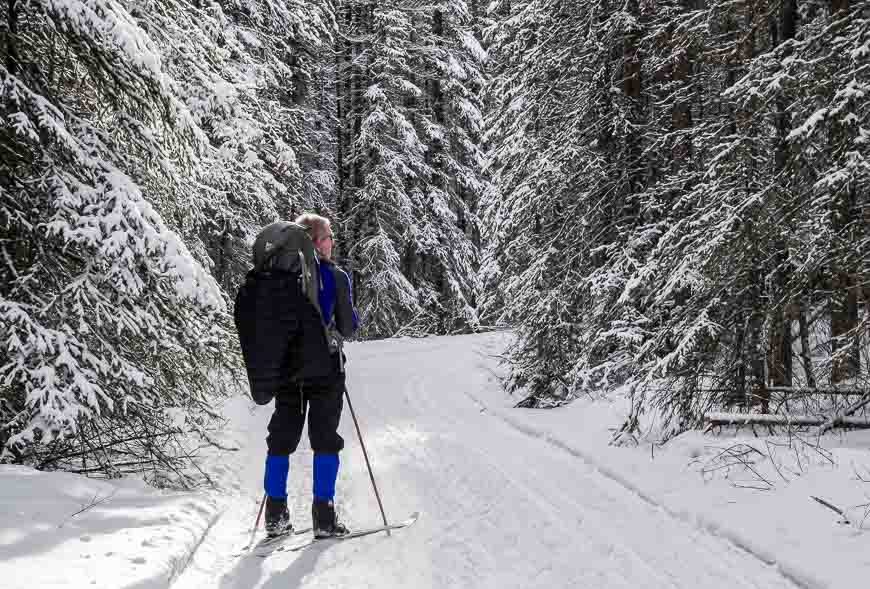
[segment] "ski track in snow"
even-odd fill
[[[530,437],[539,439],[585,462],[605,477],[624,488],[652,506],[665,512],[671,517],[693,527],[701,529],[730,543],[735,547],[757,559],[763,564],[777,567],[781,575],[788,579],[797,587],[810,588],[818,585],[817,581],[808,577],[800,571],[794,571],[791,567],[779,565],[774,555],[755,545],[744,536],[723,528],[713,520],[702,514],[692,514],[679,510],[675,510],[659,502],[641,488],[620,475],[617,471],[606,466],[592,456],[552,436],[549,432],[539,431],[500,412],[494,412],[497,417],[516,430]]]
[[[499,391],[480,354],[500,351],[498,335],[469,338],[436,338],[365,343],[349,346],[348,385],[390,521],[399,521],[415,510],[423,511],[420,520],[407,530],[307,548],[299,553],[281,552],[266,558],[230,556],[247,543],[260,498],[265,429],[271,409],[261,407],[236,427],[250,440],[241,462],[241,488],[226,498],[226,510],[172,589],[218,588],[363,587],[586,588],[782,588],[795,586],[774,564],[670,511],[578,450],[526,425],[499,404]],[[381,522],[349,411],[346,407],[340,430],[346,442],[338,486],[338,513],[354,528]],[[308,525],[311,470],[306,436],[291,459],[290,500],[296,525]]]
[[[540,431],[491,408],[486,408],[490,413],[521,434],[549,445],[585,463],[599,475],[613,482],[646,503],[652,508],[660,511],[675,520],[683,523],[691,529],[688,533],[695,534],[707,532],[731,544],[740,551],[756,559],[763,565],[778,566],[776,561],[750,545],[742,538],[737,535],[729,534],[722,535],[722,531],[716,524],[701,517],[701,521],[693,523],[688,514],[675,511],[660,503],[616,472],[603,465],[592,456],[567,444],[545,431]],[[802,587],[808,586],[798,576],[794,576],[787,570],[779,570],[780,574],[790,580],[795,586]],[[469,398],[481,407],[485,407],[479,400],[469,394]]]

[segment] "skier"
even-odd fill
[[[331,374],[326,377],[293,383],[289,390],[280,391],[276,397],[275,408],[268,427],[267,445],[268,451],[265,466],[264,485],[266,496],[266,530],[268,536],[278,536],[292,531],[287,501],[287,482],[290,456],[299,444],[307,409],[309,438],[313,454],[313,485],[312,524],[314,536],[318,538],[345,535],[349,530],[336,519],[334,504],[335,484],[339,467],[339,452],[344,448],[344,441],[337,431],[343,406],[343,396],[345,385],[343,339],[352,335],[358,327],[358,319],[353,304],[349,276],[332,261],[333,235],[330,222],[327,218],[309,213],[296,218],[296,223],[307,228],[320,259],[321,285],[318,298],[323,319],[327,329],[331,367]]]

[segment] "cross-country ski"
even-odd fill
[[[352,531],[343,535],[319,539],[312,536],[303,537],[303,540],[297,540],[298,536],[292,535],[285,538],[276,545],[269,545],[263,549],[258,549],[254,551],[255,555],[264,558],[274,553],[286,551],[296,552],[318,543],[339,542],[394,530],[398,530],[411,526],[418,518],[420,514],[418,512],[413,514],[408,518],[398,523],[371,527]]]
[[[274,549],[286,542],[303,537],[312,531],[312,528],[308,527],[307,528],[295,529],[279,535],[265,537],[247,544],[237,551],[233,556],[243,556],[247,554],[262,554]]]

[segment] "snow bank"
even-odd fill
[[[182,569],[207,530],[217,518],[218,502],[208,494],[165,492],[150,488],[135,480],[102,481],[61,472],[40,472],[27,467],[0,465],[0,577],[4,588],[92,587],[149,589],[167,587]]]
[[[782,437],[757,438],[745,428],[738,435],[733,429],[719,435],[689,432],[661,446],[650,440],[639,440],[636,447],[609,446],[612,426],[620,424],[627,408],[619,401],[584,399],[557,410],[513,409],[495,388],[486,393],[490,397],[478,399],[489,411],[525,434],[540,439],[595,466],[602,473],[673,516],[722,537],[777,568],[799,586],[815,589],[866,587],[870,572],[870,452],[870,432],[835,433],[818,440],[801,440]],[[810,498],[815,495],[844,510],[850,521],[846,524],[841,516]]]
[[[253,486],[257,484],[248,468],[258,469],[247,452],[201,449],[203,465],[217,485],[217,489],[186,492],[156,489],[133,477],[114,480],[100,480],[63,472],[40,472],[28,467],[0,465],[0,585],[5,589],[63,588],[156,589],[169,587],[185,568],[202,541],[237,495],[245,480]],[[259,419],[250,411],[251,401],[243,397],[234,397],[216,409],[234,417],[217,437],[223,448],[238,448],[250,421]]]

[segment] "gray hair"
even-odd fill
[[[310,234],[312,240],[320,239],[329,233],[331,224],[330,220],[322,216],[312,213],[306,213],[299,216],[295,221],[295,223],[306,227]]]

